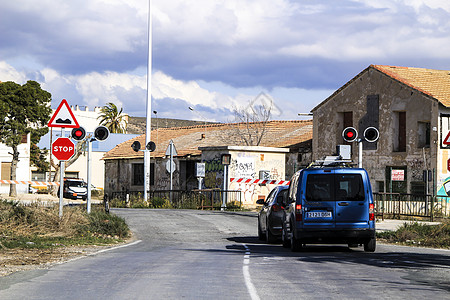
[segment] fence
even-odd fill
[[[184,208],[207,209],[217,209],[221,207],[223,200],[224,193],[225,193],[226,199],[227,209],[240,208],[242,207],[241,191],[237,190],[229,190],[225,191],[217,189],[205,189],[203,190],[194,190],[190,191],[180,190],[157,190],[149,192],[149,200],[154,201],[158,199],[168,200],[173,208]],[[126,206],[131,205],[133,201],[140,199],[143,200],[143,191],[138,191],[128,192],[125,191],[121,192],[112,192],[112,199],[118,199],[126,204]]]
[[[375,209],[377,216],[386,217],[398,218],[403,217],[421,217],[428,218],[432,221],[436,218],[450,217],[450,197],[442,196],[423,195],[411,194],[387,193],[374,193],[375,205]]]

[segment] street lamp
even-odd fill
[[[187,107],[190,108],[188,109],[198,114],[204,121],[204,138],[206,138],[206,118],[192,107],[191,106]]]

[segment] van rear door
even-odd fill
[[[335,205],[335,228],[369,228],[369,199],[365,187],[363,178],[365,174],[359,171],[350,173],[346,170],[336,170],[334,175],[335,189],[335,196],[336,200]]]
[[[305,186],[302,188],[306,193],[302,195],[303,209],[304,214],[303,219],[303,225],[304,229],[327,229],[335,227],[335,211],[334,188],[334,178],[330,169],[325,171],[320,169],[318,170],[313,170],[306,174]]]

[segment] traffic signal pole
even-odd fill
[[[357,140],[358,144],[358,148],[359,152],[358,159],[358,167],[361,168],[362,168],[362,163],[363,147],[363,139],[359,139]]]
[[[64,183],[64,175],[65,161],[61,160],[60,161],[60,178],[59,197],[59,218],[62,218],[63,216],[63,201]],[[65,135],[65,130],[63,126],[61,129],[61,136],[64,137]]]
[[[87,140],[88,151],[87,156],[87,213],[89,214],[91,211],[91,163],[92,157],[91,159],[92,145],[92,141],[90,137],[88,137]]]

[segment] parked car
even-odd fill
[[[261,199],[256,202],[257,204],[264,205],[258,214],[258,236],[260,240],[265,240],[270,243],[274,243],[278,239],[281,237],[282,228],[283,212],[288,190],[288,186],[277,186],[270,192],[266,200]]]
[[[292,178],[288,195],[289,205],[285,210],[282,233],[283,246],[290,247],[294,251],[299,251],[305,244],[328,243],[344,243],[351,247],[363,245],[366,252],[374,252],[376,247],[374,205],[371,185],[366,170],[357,168],[336,168],[309,168],[296,172]]]
[[[86,200],[87,198],[87,184],[83,179],[65,178],[64,179],[63,197],[65,198],[74,199],[79,199]],[[59,189],[58,191],[58,196],[59,194]]]

